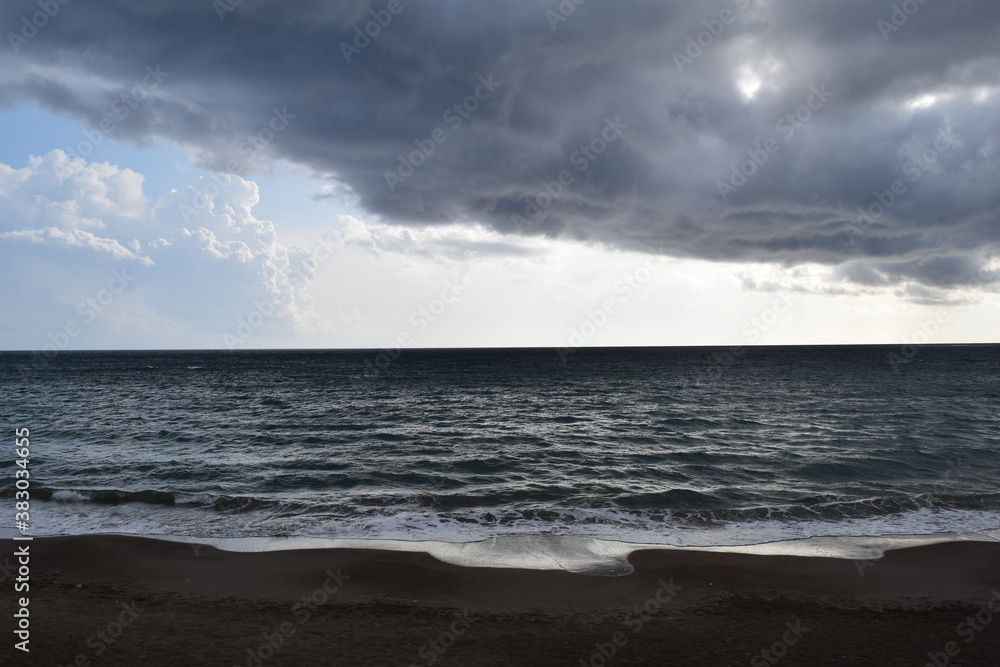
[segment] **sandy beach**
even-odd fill
[[[31,542],[30,608],[30,655],[14,649],[10,638],[0,651],[5,664],[70,665],[593,665],[1000,665],[1000,543],[962,542],[894,550],[875,561],[789,556],[761,556],[690,551],[639,550],[629,558],[636,572],[617,578],[552,571],[457,567],[423,554],[361,549],[325,549],[247,553],[224,552],[213,547],[117,536],[39,538]],[[16,608],[13,595],[5,595],[3,612],[9,623]],[[15,563],[13,542],[5,542],[0,562]],[[7,569],[7,587],[17,573]]]

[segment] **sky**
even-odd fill
[[[625,1],[571,0],[394,0],[276,3],[259,0],[9,0],[0,9],[0,350],[338,348],[526,346],[838,344],[1000,343],[1000,112],[1000,5],[993,0],[807,0]]]

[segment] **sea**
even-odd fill
[[[6,534],[14,532],[15,428],[30,429],[30,535],[128,534],[209,543],[242,550],[377,542],[393,548],[489,545],[472,559],[481,564],[550,561],[564,567],[582,553],[610,552],[616,544],[767,551],[767,545],[893,544],[893,540],[1000,540],[1000,345],[930,345],[922,346],[735,347],[228,351],[0,352],[0,419],[12,444],[1,461],[0,504],[10,507],[0,518]]]

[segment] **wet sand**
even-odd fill
[[[636,572],[620,578],[554,571],[458,567],[424,554],[366,549],[326,549],[248,553],[223,552],[212,547],[116,536],[38,538],[31,542],[30,655],[14,649],[15,571],[5,569],[2,613],[10,628],[0,654],[2,664],[75,665],[570,665],[935,665],[1000,665],[1000,543],[957,542],[894,550],[875,561],[683,551],[643,550],[629,556]],[[22,543],[3,542],[0,563],[17,565],[12,551]]]

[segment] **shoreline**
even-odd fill
[[[353,586],[344,601],[363,602],[397,596],[402,600],[516,609],[545,608],[555,599],[607,609],[617,597],[644,590],[661,577],[674,577],[690,590],[704,591],[716,585],[730,592],[753,593],[769,590],[834,599],[844,597],[875,602],[903,603],[908,600],[973,602],[984,587],[1000,586],[1000,542],[964,540],[888,549],[881,558],[854,559],[819,556],[762,554],[688,548],[639,548],[626,553],[633,572],[613,576],[560,569],[467,566],[446,562],[424,551],[366,548],[318,548],[257,551],[230,551],[199,543],[120,535],[85,535],[35,538],[32,543],[32,571],[96,582],[130,583],[173,593],[280,600],[295,599],[319,574],[332,566],[354,571],[364,583]],[[248,589],[242,581],[264,578],[268,582]],[[586,581],[586,594],[570,590],[574,582]],[[13,552],[13,542],[7,542],[0,559]]]
[[[89,535],[35,538],[31,544],[32,655],[26,660],[7,643],[0,652],[25,664],[73,664],[79,654],[90,664],[161,664],[256,665],[253,653],[262,664],[310,664],[336,653],[338,665],[490,665],[601,664],[644,665],[677,664],[706,665],[749,664],[752,658],[785,641],[785,664],[922,664],[953,640],[962,651],[960,664],[995,665],[1000,652],[1000,542],[961,541],[895,549],[874,560],[650,549],[630,553],[631,574],[610,577],[555,570],[467,567],[445,563],[425,553],[366,549],[316,549],[252,552],[223,551],[215,547],[137,537]],[[991,603],[997,616],[966,644],[955,628]],[[92,637],[106,625],[122,635],[111,644]],[[5,539],[0,560],[10,557],[18,543]],[[4,617],[14,602],[5,596]]]
[[[307,535],[235,536],[200,536],[146,533],[101,532],[95,533],[34,535],[32,539],[45,540],[54,539],[129,538],[212,547],[224,552],[257,553],[276,551],[343,550],[362,550],[425,553],[448,564],[470,567],[557,570],[604,576],[624,576],[634,571],[627,558],[638,551],[671,551],[723,553],[762,556],[797,556],[857,560],[876,560],[888,551],[947,543],[1000,543],[1000,531],[980,532],[940,532],[917,534],[887,534],[823,535],[731,544],[724,543],[686,544],[640,541],[584,534],[518,533],[491,535],[455,540],[419,536],[407,537],[342,537]],[[17,530],[0,527],[0,542],[21,536]]]

